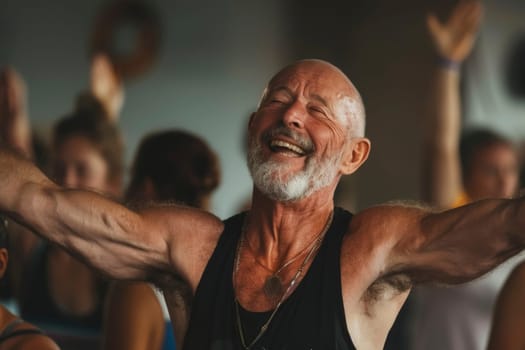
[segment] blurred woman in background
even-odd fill
[[[103,301],[106,290],[106,283],[87,266],[68,253],[46,242],[41,242],[33,251],[24,272],[21,284],[20,307],[22,317],[46,329],[61,334],[97,334],[101,329]],[[101,105],[94,97],[90,103],[82,102],[73,113],[60,120],[55,126],[52,147],[52,175],[56,182],[69,188],[79,188],[101,192],[113,197],[118,197],[120,192],[123,168],[122,163],[123,146],[119,131],[113,123],[109,121]]]
[[[127,200],[132,203],[158,202],[168,206],[170,202],[175,202],[209,211],[211,195],[218,186],[220,181],[219,163],[216,155],[202,139],[186,132],[174,130],[156,133],[147,137],[141,142],[134,161],[131,180],[126,195]],[[189,304],[181,301],[190,299],[191,293],[184,288],[185,283],[169,282],[179,284],[172,295],[163,295],[152,285],[145,283],[115,282],[110,290],[105,311],[103,350],[147,350],[174,349],[176,344],[178,348],[182,348],[184,331],[174,335],[167,311],[166,302],[173,306],[182,308]],[[172,323],[177,323],[177,330],[186,330],[190,310],[186,310],[179,319],[172,319]]]

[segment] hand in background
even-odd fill
[[[461,0],[454,8],[448,19],[444,22],[440,22],[434,13],[427,15],[427,26],[438,54],[443,58],[456,62],[462,62],[470,53],[472,49],[482,16],[483,9],[480,1],[466,0]]]
[[[96,54],[92,59],[90,77],[90,90],[93,96],[101,102],[110,120],[114,122],[118,120],[124,100],[124,91],[123,84],[108,56],[104,54]]]
[[[27,113],[27,105],[26,86],[21,76],[12,68],[5,68],[0,71],[0,137],[7,145],[20,151],[27,157],[32,157],[32,152],[31,133],[29,121]]]

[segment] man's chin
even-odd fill
[[[255,185],[260,192],[267,197],[273,200],[287,202],[299,200],[307,196],[310,186],[307,178],[299,176],[293,176],[289,179],[283,179],[282,177],[277,176],[273,177],[269,177],[257,179],[254,179]]]
[[[298,201],[306,197],[303,195],[293,195],[285,191],[267,191],[259,189],[259,190],[264,196],[273,201],[280,202],[286,202],[288,203]]]

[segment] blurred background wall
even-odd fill
[[[354,0],[329,0],[323,1],[303,0],[231,1],[147,0],[149,4],[158,11],[162,32],[161,50],[153,67],[144,75],[126,83],[126,100],[120,122],[126,139],[128,164],[138,142],[145,133],[167,127],[183,128],[203,136],[219,154],[223,171],[223,183],[214,198],[213,210],[223,218],[235,213],[250,194],[251,183],[245,164],[242,147],[249,114],[254,110],[265,83],[279,68],[295,59],[312,57],[327,59],[342,68],[350,77],[361,92],[367,109],[367,133],[372,141],[372,152],[369,160],[354,178],[344,179],[342,200],[347,206],[361,208],[390,199],[405,198],[418,199],[420,192],[420,156],[421,132],[424,122],[426,92],[435,59],[425,28],[426,12],[435,11],[444,15],[455,2],[451,0]],[[25,77],[29,91],[30,120],[44,133],[49,130],[53,121],[71,110],[75,94],[87,87],[89,67],[88,44],[96,15],[109,0],[72,1],[64,0],[0,0],[0,65],[11,64]],[[488,31],[497,38],[499,29],[497,25]],[[503,116],[496,124],[507,125]],[[509,6],[520,2],[505,0]],[[517,24],[513,31],[522,30]]]

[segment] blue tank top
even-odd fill
[[[176,344],[173,330],[172,323],[169,321],[165,321],[165,329],[163,342],[162,346],[162,350],[176,350]]]
[[[340,208],[335,208],[333,221],[310,267],[299,285],[278,310],[264,335],[251,349],[258,350],[303,350],[350,350],[355,349],[347,329],[343,303],[340,273],[340,253],[343,236],[347,231],[352,214]],[[225,228],[202,276],[193,301],[189,326],[184,345],[184,350],[232,350],[242,349],[237,325],[232,278],[236,249],[246,213],[235,216],[225,221]],[[267,319],[269,312],[250,312],[241,308],[240,312],[243,328],[249,341]]]
[[[164,336],[161,348],[161,350],[176,350],[176,345],[173,328],[170,318],[168,310],[164,297],[163,292],[158,289],[152,285],[151,287],[156,297],[162,310],[163,315],[165,323],[164,332]]]

